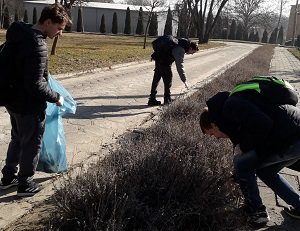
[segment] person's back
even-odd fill
[[[250,224],[266,224],[270,219],[267,210],[262,201],[256,179],[257,176],[290,206],[292,207],[284,209],[288,214],[296,218],[300,219],[300,195],[280,173],[281,169],[285,167],[291,167],[299,162],[300,156],[300,110],[296,107],[292,105],[277,105],[264,101],[262,97],[258,92],[252,91],[248,91],[235,94],[229,97],[230,92],[219,92],[207,101],[207,106],[200,115],[200,125],[204,134],[209,134],[219,138],[230,138],[234,146],[234,156],[233,160],[234,170],[234,175],[233,179],[238,183],[244,196],[244,205],[242,209],[249,218]]]
[[[46,109],[46,101],[54,103],[58,100],[59,96],[55,94],[47,87],[48,73],[48,58],[47,54],[48,50],[45,38],[41,31],[33,29],[31,24],[27,24],[23,22],[14,22],[7,31],[6,37],[6,41],[17,48],[16,58],[14,64],[14,82],[13,84],[17,90],[14,100],[7,108],[13,112],[18,113],[31,113],[38,112]]]
[[[287,147],[299,139],[300,139],[300,109],[292,105],[273,105],[263,101],[259,93],[253,92],[248,92],[230,96],[223,105],[223,116],[228,121],[240,121],[239,128],[239,143],[243,151],[248,151],[252,149],[256,150],[257,154],[262,160],[274,155],[278,155]]]

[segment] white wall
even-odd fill
[[[88,3],[83,7],[83,14],[84,28],[85,32],[99,32],[100,30],[101,18],[104,13],[105,17],[105,24],[107,33],[111,33],[113,15],[116,11],[118,20],[118,33],[123,33],[124,32],[126,13],[127,7],[131,8],[130,9],[131,23],[131,33],[135,33],[136,28],[138,19],[139,6],[126,5],[122,4],[115,4],[92,2],[94,3]],[[29,23],[32,23],[33,13],[34,6],[36,7],[39,19],[40,14],[42,10],[47,4],[52,3],[52,0],[46,1],[24,1],[24,8],[27,9]],[[164,30],[166,16],[161,12],[158,17],[158,35],[162,35]],[[72,28],[73,31],[76,31],[77,23],[78,11],[78,7],[73,7],[72,10],[71,15],[73,23]],[[143,8],[143,14],[144,18],[147,18],[147,9]],[[146,26],[146,22],[144,22],[144,30]]]

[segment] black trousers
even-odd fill
[[[170,91],[172,84],[172,77],[173,77],[171,69],[171,64],[169,65],[164,65],[156,61],[155,62],[155,66],[153,79],[151,89],[150,98],[155,100],[157,92],[157,88],[161,78],[163,79],[164,87],[164,97],[167,98],[171,96],[171,91]]]
[[[6,160],[4,168],[2,170],[3,178],[7,179],[12,178],[18,171],[18,180],[20,185],[26,185],[32,181],[38,163],[39,155],[41,150],[42,140],[44,132],[45,126],[45,112],[38,113],[34,114],[28,114],[24,115],[7,111],[10,115],[11,125],[12,126],[11,133],[11,140],[8,147]],[[18,164],[19,166],[19,173],[18,170]]]

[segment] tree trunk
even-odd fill
[[[278,20],[277,24],[277,28],[279,28],[279,27],[281,20],[283,8],[283,0],[281,0],[280,11]]]
[[[58,40],[58,36],[57,35],[54,39],[52,46],[51,53],[51,55],[56,55],[56,48]]]
[[[150,12],[150,13],[147,23],[144,34],[144,40],[143,49],[147,48],[146,47],[147,35],[148,30],[151,20],[153,13],[153,9],[155,8],[152,8]]]
[[[198,41],[200,44],[207,43],[209,39],[211,33],[222,10],[228,1],[229,0],[222,0],[218,1],[212,0],[211,2],[205,1],[204,0],[204,5],[202,1],[203,0],[187,0],[188,6],[189,8],[198,31]],[[218,9],[215,17],[209,20],[213,19],[213,23],[209,26],[207,24],[205,28],[206,15],[209,15],[214,10]]]
[[[6,0],[2,0],[1,4],[0,2],[1,6],[1,26],[0,24],[1,28],[3,28],[4,16],[5,1]]]

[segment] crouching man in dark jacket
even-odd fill
[[[16,90],[15,96],[11,103],[6,107],[9,114],[12,128],[11,131],[11,140],[9,144],[5,165],[2,171],[3,177],[1,180],[0,188],[5,189],[18,185],[17,196],[33,196],[42,189],[33,180],[38,161],[41,148],[45,124],[45,112],[47,105],[47,101],[62,107],[64,98],[57,93],[51,90],[48,86],[48,49],[45,39],[48,37],[52,39],[57,36],[61,35],[66,25],[71,25],[71,21],[68,15],[62,6],[58,4],[54,4],[43,8],[39,21],[34,25],[27,24],[23,22],[15,22],[8,28],[6,36],[6,43],[13,47],[16,51],[12,70],[13,86]]]
[[[235,175],[245,199],[245,204],[243,209],[250,218],[250,222],[261,224],[267,223],[270,219],[267,211],[261,199],[256,177],[257,176],[281,198],[291,207],[283,209],[291,216],[300,219],[300,195],[279,172],[285,167],[292,165],[300,159],[300,110],[292,105],[283,105],[277,106],[268,104],[262,100],[258,92],[251,92],[239,94],[235,94],[229,97],[229,92],[219,92],[207,101],[207,106],[202,113],[200,117],[200,125],[203,133],[215,136],[217,138],[229,138],[234,145],[234,171]]]

